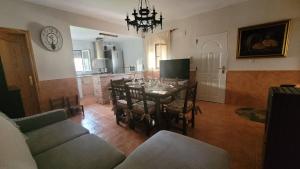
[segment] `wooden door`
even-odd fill
[[[7,83],[8,87],[16,87],[20,89],[23,105],[26,116],[38,113],[39,111],[38,93],[37,86],[37,80],[35,72],[35,67],[34,62],[32,56],[30,40],[28,32],[25,31],[0,28],[0,56],[2,60]]]
[[[199,100],[209,101],[214,102],[223,103],[225,102],[226,82],[227,54],[228,56],[227,49],[227,33],[222,33],[220,34],[216,34],[212,35],[204,36],[197,38],[197,57],[196,55],[195,60],[197,67],[197,73],[196,78],[199,84],[198,87],[198,93],[197,95]]]

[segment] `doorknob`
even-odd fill
[[[32,76],[27,77],[29,78],[29,82],[32,87],[33,85],[33,80]]]
[[[225,66],[221,66],[223,67],[217,69],[222,70],[222,74],[224,74],[226,69],[226,67]]]

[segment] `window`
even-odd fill
[[[167,45],[165,44],[155,44],[155,68],[158,69],[159,69],[160,60],[162,59],[166,59],[167,53]]]
[[[73,55],[75,67],[76,72],[82,72],[91,71],[91,62],[90,51],[88,50],[73,50]]]

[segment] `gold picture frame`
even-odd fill
[[[243,27],[238,29],[238,33],[237,56],[238,59],[245,58],[262,58],[283,57],[287,57],[288,40],[289,28],[290,24],[290,20],[284,20],[280,21],[251,26]]]

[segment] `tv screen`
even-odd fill
[[[175,59],[171,60],[160,60],[160,76],[161,78],[180,79],[189,79],[190,67],[190,59]]]

